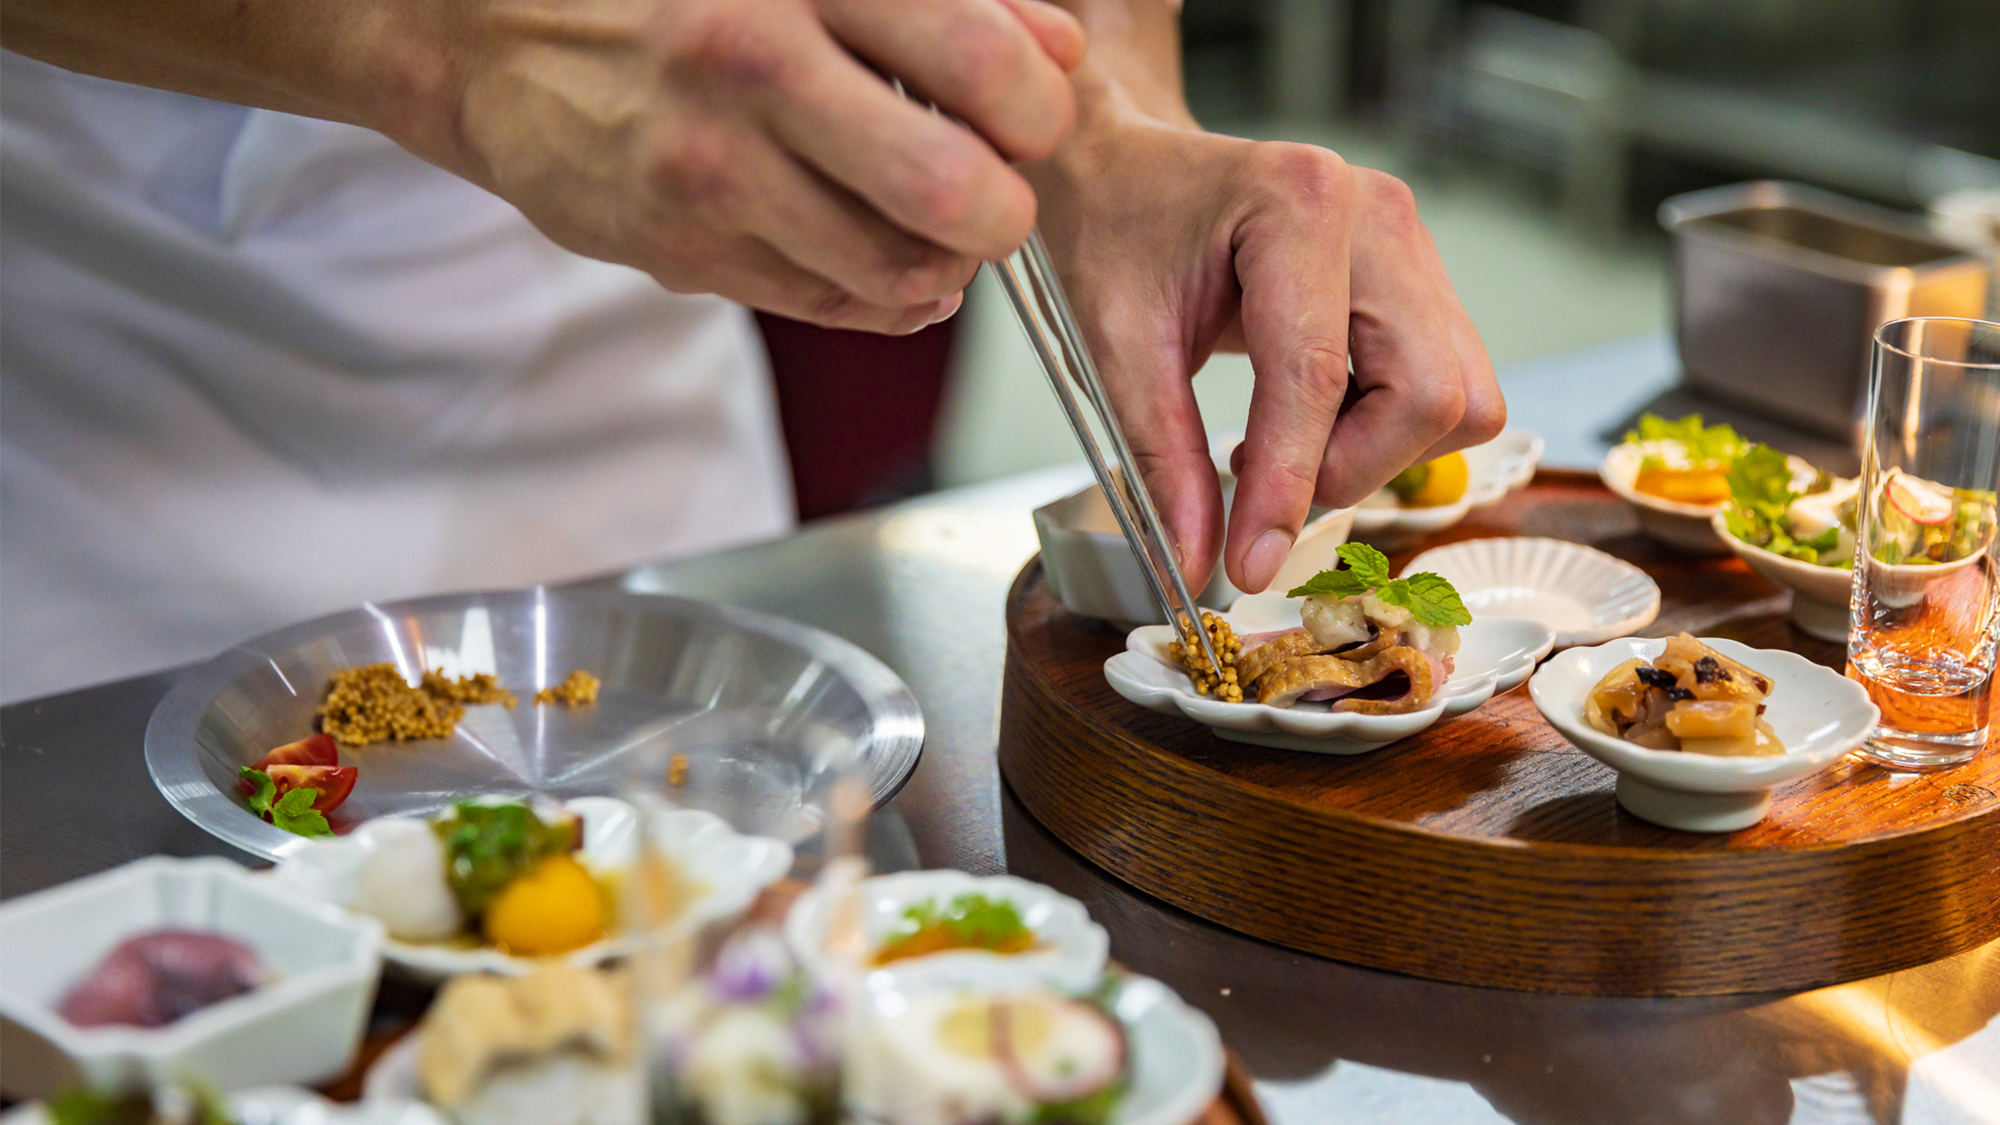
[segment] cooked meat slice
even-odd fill
[[[1334,709],[1373,714],[1392,714],[1420,710],[1429,704],[1436,687],[1433,662],[1412,648],[1397,645],[1365,661],[1350,661],[1337,656],[1315,655],[1295,659],[1271,669],[1257,682],[1259,703],[1286,708],[1308,696],[1334,699]],[[1351,698],[1378,686],[1391,694],[1386,698]],[[1403,685],[1390,683],[1392,677],[1402,677]]]
[[[1281,664],[1304,657],[1326,652],[1324,646],[1305,628],[1296,628],[1272,635],[1253,647],[1252,638],[1245,638],[1245,647],[1237,654],[1236,663],[1239,683],[1246,686],[1253,685],[1262,675]]]
[[[1398,633],[1371,626],[1372,633],[1369,640],[1333,650],[1331,654],[1350,661],[1361,661],[1369,659],[1397,645],[1399,637]]]

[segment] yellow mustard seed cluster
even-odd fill
[[[501,687],[493,673],[480,673],[455,679],[444,677],[441,669],[425,672],[420,690],[437,698],[464,704],[502,703],[509,711],[516,708],[518,701],[514,693]]]
[[[450,738],[465,710],[462,703],[410,685],[394,664],[385,662],[336,671],[329,680],[326,695],[316,711],[323,732],[348,745],[361,746],[390,740],[443,739]]]
[[[1226,702],[1242,702],[1244,697],[1234,660],[1242,647],[1242,642],[1229,623],[1212,613],[1203,612],[1202,623],[1216,656],[1222,665],[1220,672],[1211,665],[1197,640],[1191,634],[1169,644],[1170,655],[1188,672],[1198,694],[1211,695]]]
[[[571,708],[593,704],[597,701],[601,684],[597,677],[580,669],[573,669],[563,682],[538,691],[534,700],[538,704],[558,703]]]

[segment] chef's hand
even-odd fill
[[[709,292],[822,325],[907,332],[952,314],[981,260],[1003,256],[1025,239],[1037,216],[1034,192],[1010,163],[1053,152],[1074,119],[1066,73],[1083,56],[1081,29],[1067,14],[1038,0],[521,0],[488,4],[463,63],[456,168],[511,201],[557,241],[584,254],[636,265],[676,291]],[[893,75],[965,125],[902,98],[872,67]]]
[[[1168,8],[1153,0],[1104,0],[1116,19],[1096,21],[1091,0],[1082,1],[1092,52],[1073,80],[1079,94],[1077,128],[1055,157],[1027,169],[1042,201],[1042,225],[1146,480],[1173,532],[1191,586],[1205,584],[1219,553],[1232,583],[1247,592],[1265,589],[1283,562],[1313,503],[1334,507],[1354,504],[1411,464],[1493,438],[1505,423],[1505,409],[1489,359],[1448,278],[1405,184],[1380,172],[1349,166],[1331,151],[1306,145],[1256,142],[1202,133],[1180,101],[1170,22],[1163,32],[1145,19]],[[1190,379],[1218,349],[1247,350],[1256,376],[1246,435],[1231,459],[1238,481],[1225,541],[1220,493]]]
[[[426,159],[499,193],[565,247],[641,268],[675,291],[710,292],[825,325],[908,332],[951,313],[979,261],[1012,251],[1035,223],[1035,195],[1009,162],[1048,156],[1068,130],[1075,110],[1065,73],[1082,58],[1081,28],[1069,15],[1038,0],[283,0],[94,0],[10,0],[0,12],[7,47],[83,73],[376,128]],[[877,69],[967,123],[964,127],[898,96]]]

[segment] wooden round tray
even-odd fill
[[[1639,821],[1614,804],[1614,772],[1570,747],[1539,715],[1523,688],[1376,752],[1346,758],[1222,742],[1201,725],[1127,704],[1106,684],[1101,665],[1124,645],[1122,631],[1063,611],[1031,560],[1012,589],[998,760],[1023,805],[1061,840],[1131,885],[1220,925],[1300,950],[1421,977],[1480,985],[1603,995],[1692,995],[1805,988],[1862,978],[1952,955],[2000,933],[2000,753],[1937,774],[1896,774],[1851,760],[1776,790],[1770,816],[1728,836],[1685,833]],[[1793,650],[1838,668],[1844,651],[1791,628],[1788,596],[1733,558],[1682,557],[1640,535],[1631,509],[1587,475],[1544,471],[1528,488],[1418,546],[1486,536],[1537,535],[1583,541],[1641,566],[1662,586],[1663,609],[1646,636],[1686,631]]]

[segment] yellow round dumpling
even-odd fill
[[[604,935],[608,914],[603,892],[588,870],[571,856],[563,855],[543,859],[511,882],[496,896],[485,914],[484,927],[488,940],[503,951],[520,956],[545,956],[563,953],[588,945]]]

